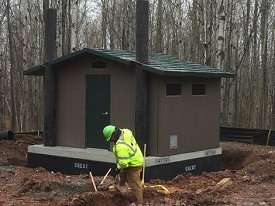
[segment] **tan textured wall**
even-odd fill
[[[151,84],[155,84],[151,90],[151,95],[153,99],[150,102],[150,111],[153,116],[150,117],[150,124],[151,128],[150,133],[150,142],[157,142],[157,146],[149,146],[149,150],[152,155],[162,156],[189,152],[219,147],[220,99],[220,79],[214,79],[182,78],[167,78],[154,76],[151,81]],[[165,92],[167,82],[168,83],[182,83],[182,96],[168,97]],[[192,96],[192,83],[202,83],[206,84],[206,96]],[[170,135],[178,135],[178,149],[170,149]]]
[[[86,75],[105,74],[109,74],[111,78],[110,121],[111,123],[119,126],[134,129],[134,118],[135,120],[134,105],[135,97],[134,93],[135,89],[134,78],[134,70],[124,65],[110,62],[91,55],[89,56],[81,57],[76,61],[72,61],[58,68],[57,91],[57,145],[61,146],[85,148],[85,136],[86,130],[85,125],[86,95]],[[100,60],[107,62],[107,69],[99,69],[91,68],[93,62]]]

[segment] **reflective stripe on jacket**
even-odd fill
[[[142,166],[144,162],[144,158],[140,149],[132,133],[129,129],[121,129],[121,134],[119,138],[113,148],[113,151],[115,154],[117,162],[117,167],[119,168],[136,167]]]

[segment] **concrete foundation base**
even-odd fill
[[[28,167],[43,167],[50,171],[59,172],[66,174],[79,174],[88,173],[90,170],[95,175],[103,176],[107,172],[109,168],[113,168],[111,174],[114,174],[116,163],[114,154],[107,150],[92,148],[85,149],[64,147],[46,147],[42,145],[32,145],[28,147]],[[188,172],[195,174],[198,174],[204,171],[216,171],[220,169],[221,157],[221,147],[212,149],[181,154],[162,157],[156,157],[152,156],[146,157],[146,167],[145,178],[146,180],[155,179],[162,179],[166,180],[171,179],[181,173]]]

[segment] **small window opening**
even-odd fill
[[[206,85],[204,84],[192,84],[192,95],[206,95]]]
[[[92,68],[106,68],[106,63],[101,61],[96,61],[98,62],[94,62],[92,65]]]
[[[182,86],[183,85],[174,83],[172,84],[170,83],[166,85],[166,95],[169,96],[178,96],[182,94]]]

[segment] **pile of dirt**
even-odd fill
[[[167,181],[159,180],[152,180],[145,184],[144,193],[144,199],[147,205],[163,205],[170,206],[174,205],[191,206],[198,206],[217,205],[215,206],[236,205],[275,205],[275,147],[269,147],[230,142],[223,142],[221,145],[223,152],[222,158],[223,164],[223,168],[221,171],[209,173],[204,172],[200,175],[193,175],[189,173],[180,174],[171,180]],[[89,175],[67,175],[48,171],[42,168],[25,168],[26,160],[27,146],[31,144],[40,144],[44,140],[40,137],[26,135],[16,136],[15,141],[0,141],[0,205],[26,205],[35,206],[41,205],[74,206],[90,205],[97,206],[124,206],[128,205],[134,201],[134,196],[130,191],[125,194],[121,194],[114,186],[115,181],[114,177],[108,177],[103,185],[98,188],[98,192],[94,191]],[[102,180],[102,177],[95,177],[96,185]],[[169,194],[161,187],[156,185],[160,185],[169,190]]]
[[[41,136],[25,135],[15,135],[15,139],[13,140],[1,140],[0,143],[0,165],[15,165],[26,166],[27,164],[27,149],[28,145],[36,144],[40,144],[43,142],[43,138]]]
[[[208,206],[219,205],[275,205],[275,185],[274,179],[275,165],[273,153],[275,148],[271,147],[256,147],[252,145],[245,145],[241,143],[223,143],[222,146],[224,148],[227,161],[223,163],[227,169],[221,171],[209,173],[204,172],[200,175],[195,176],[189,173],[181,174],[169,181],[157,180],[152,180],[145,185],[147,186],[144,190],[144,198],[147,205],[183,205],[187,206],[198,205]],[[119,193],[110,191],[97,194],[104,197],[103,205],[129,205],[132,199],[131,196],[121,197]],[[81,205],[89,204],[98,205],[94,198],[98,197],[91,193],[87,193],[80,196],[74,196],[69,201],[71,206],[79,205],[79,200],[86,203]],[[165,194],[162,190],[150,187],[150,186],[163,185],[170,191],[169,195]],[[233,150],[236,154],[231,156]],[[112,204],[108,204],[111,199]],[[240,153],[239,157],[235,155]],[[114,194],[109,196],[110,192]],[[238,171],[236,168],[240,168]]]

